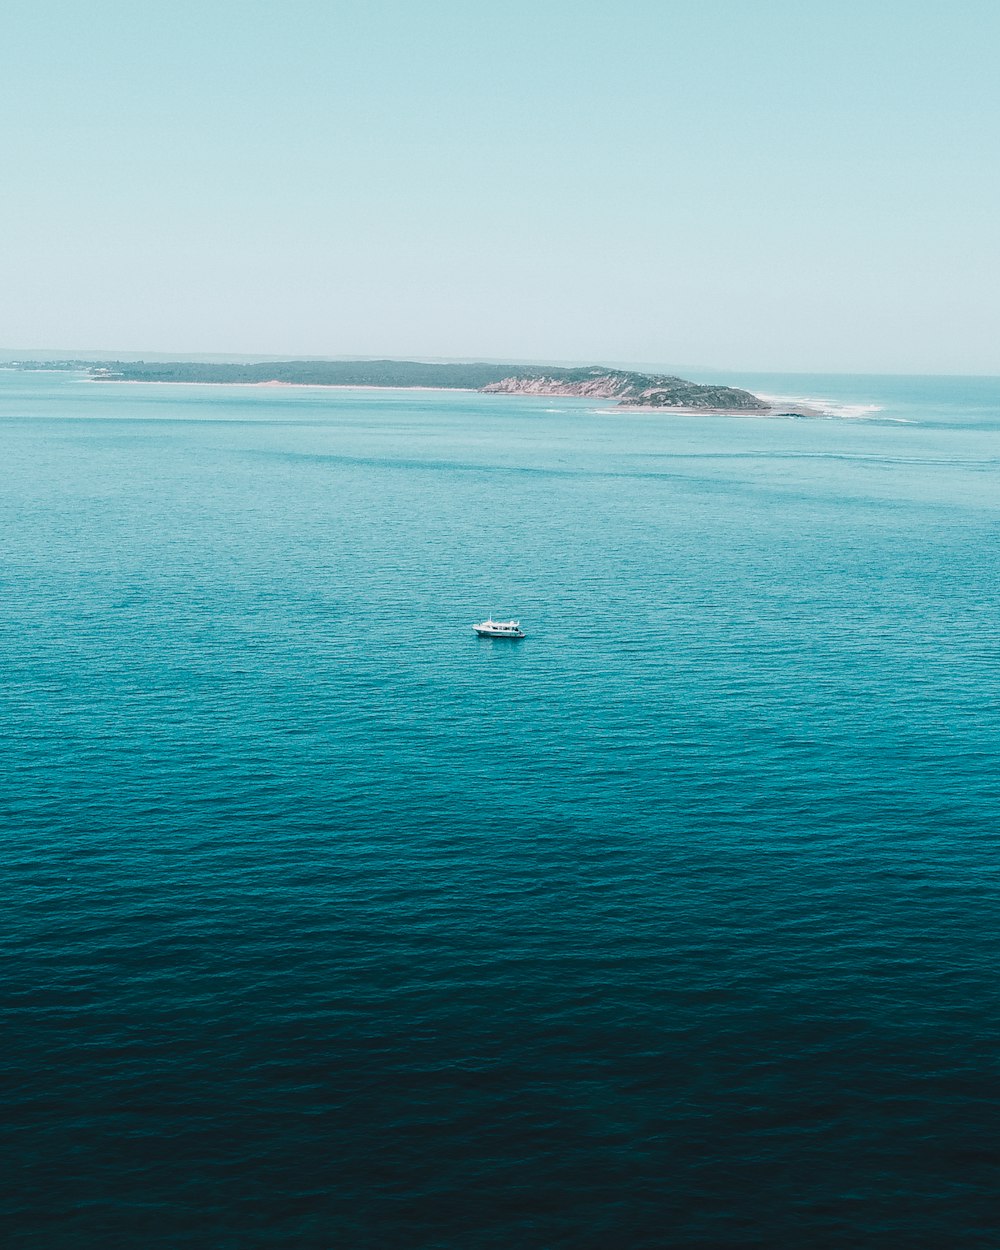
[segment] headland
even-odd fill
[[[96,382],[130,382],[474,391],[486,394],[614,400],[617,408],[691,415],[787,415],[815,415],[798,405],[780,407],[742,388],[695,382],[677,376],[612,368],[600,365],[573,367],[476,362],[448,363],[383,359],[379,360],[302,360],[246,362],[190,361],[49,361],[42,368],[82,369]],[[24,361],[14,367],[37,368],[39,363]]]

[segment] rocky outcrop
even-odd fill
[[[626,395],[620,402],[621,406],[637,406],[655,408],[679,408],[724,411],[769,412],[772,406],[748,391],[737,388],[696,384],[679,379],[669,379],[667,384],[658,384],[640,391],[637,395]]]
[[[587,370],[587,377],[577,378],[564,376],[581,372],[576,370],[564,370],[535,375],[513,375],[487,385],[480,389],[485,393],[523,394],[601,398],[611,398],[623,396],[632,392],[636,375],[621,371]]]
[[[698,384],[673,376],[654,375],[596,367],[586,370],[553,370],[530,374],[518,373],[481,387],[484,393],[524,394],[617,399],[619,406],[727,411],[768,412],[771,406],[749,392],[738,388]]]

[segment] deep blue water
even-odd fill
[[[880,406],[864,419],[762,420],[603,413],[584,402],[454,394],[95,385],[70,376],[0,372],[2,669],[2,940],[5,1245],[16,1247],[410,1248],[995,1246],[1000,1100],[1000,646],[998,642],[1000,379],[740,379],[769,392]],[[520,616],[524,643],[477,641],[469,625],[489,612]]]

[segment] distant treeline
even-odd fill
[[[531,378],[542,375],[556,377],[571,383],[592,376],[592,370],[547,368],[480,363],[444,364],[390,360],[354,361],[294,361],[245,363],[161,362],[111,362],[92,368],[94,375],[137,381],[160,382],[255,383],[274,381],[298,384],[388,387],[422,387],[477,390],[510,377]]]

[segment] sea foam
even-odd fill
[[[793,395],[774,395],[759,393],[759,398],[772,405],[800,405],[814,410],[823,416],[838,419],[863,419],[870,418],[883,411],[882,406],[877,404],[843,403],[820,397]]]

